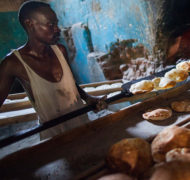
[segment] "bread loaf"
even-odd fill
[[[186,128],[182,127],[179,127],[174,125],[166,128],[157,135],[154,139],[151,145],[151,147],[153,158],[155,162],[160,162],[165,161],[165,156],[167,152],[175,148],[190,148],[190,130]]]
[[[156,78],[155,78],[152,80],[154,84],[154,89],[158,90],[172,88],[176,85],[176,81],[173,80],[165,77],[158,77]]]
[[[172,162],[162,163],[156,166],[155,167],[154,169],[151,177],[150,180],[190,180],[190,162],[176,161],[170,161]]]
[[[143,80],[141,81],[131,85],[130,89],[129,89],[131,93],[136,94],[138,94],[152,91],[154,87],[154,83],[150,80]]]
[[[129,139],[124,139],[113,145],[110,149],[108,153],[107,160],[107,162],[110,168],[117,171],[122,172],[129,174],[138,175],[146,170],[152,163],[152,158],[150,148],[150,146],[148,142],[142,139],[138,138],[127,138]]]
[[[185,100],[181,101],[175,101],[171,103],[171,107],[174,111],[179,112],[190,112],[190,100]]]
[[[176,160],[187,161],[189,161],[190,163],[190,148],[177,148],[173,149],[171,151],[167,152],[166,157],[166,161],[168,162]]]
[[[165,77],[173,80],[177,82],[184,81],[186,78],[187,80],[188,74],[188,73],[189,72],[178,69],[173,69],[171,70],[165,74]]]
[[[172,116],[172,111],[171,109],[167,107],[168,108],[158,108],[150,110],[149,110],[142,115],[144,119],[149,120],[164,120]]]
[[[125,174],[121,173],[118,173],[114,174],[106,175],[102,177],[97,179],[98,180],[134,180],[134,178],[132,178]]]
[[[190,61],[182,61],[184,62],[180,62],[180,63],[176,65],[176,69],[177,69],[185,71],[190,72]]]

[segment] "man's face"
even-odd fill
[[[60,30],[58,27],[58,20],[55,13],[49,8],[41,8],[41,9],[33,14],[30,20],[31,20],[32,24],[29,36],[31,36],[41,42],[50,45],[52,45],[57,43],[59,39],[60,34]]]

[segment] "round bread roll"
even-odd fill
[[[115,173],[117,174],[113,174],[107,175],[97,179],[98,180],[134,180],[134,179],[130,177],[125,174],[121,173]]]
[[[138,94],[152,91],[154,87],[154,83],[150,80],[143,80],[141,81],[131,85],[130,89],[129,89],[131,93],[136,94]]]
[[[175,148],[190,148],[190,130],[186,128],[182,127],[179,127],[174,125],[166,128],[157,135],[154,139],[151,145],[152,155],[155,162],[160,162],[165,161],[165,156],[167,152]]]
[[[177,148],[173,149],[171,151],[167,152],[166,157],[166,161],[168,162],[176,160],[187,161],[189,161],[190,163],[190,148]]]
[[[155,166],[152,174],[150,180],[190,180],[190,162],[176,161],[171,161],[173,162],[162,163],[158,165]]]
[[[153,84],[154,82],[154,89],[158,89],[159,88],[159,84],[161,79],[161,77],[157,77],[152,80]]]
[[[129,174],[138,175],[146,170],[152,163],[152,158],[151,153],[150,146],[148,142],[142,139],[138,138],[127,138],[129,139],[124,139],[113,145],[110,149],[108,153],[107,160],[108,165],[111,169]]]
[[[187,80],[188,74],[188,72],[186,71],[181,70],[177,69],[173,69],[171,70],[165,74],[165,77],[173,80],[177,82],[184,81],[186,78]]]
[[[190,100],[185,100],[181,101],[175,101],[171,103],[171,107],[174,111],[179,112],[190,112]]]
[[[176,85],[176,81],[170,79],[165,77],[162,77],[159,84],[159,88],[161,89],[165,89],[174,87]]]
[[[172,116],[172,110],[170,108],[166,107],[167,108],[159,108],[151,110],[149,110],[142,115],[144,119],[149,120],[164,120]]]
[[[180,62],[180,63],[176,65],[176,69],[177,69],[185,71],[190,72],[190,61],[182,61],[184,62]]]
[[[176,85],[176,81],[173,80],[165,77],[158,77],[156,78],[155,78],[152,80],[154,84],[154,89],[158,90],[172,88]]]

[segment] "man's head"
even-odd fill
[[[59,40],[60,32],[60,31],[57,24],[58,20],[55,13],[54,12],[51,8],[49,4],[43,2],[37,1],[29,1],[24,3],[23,4],[19,11],[18,17],[21,24],[26,31],[29,37],[29,39],[34,38],[37,40],[46,44],[55,44]]]

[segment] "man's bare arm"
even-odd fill
[[[181,36],[177,37],[176,39],[172,40],[169,46],[167,51],[166,64],[176,64],[174,63],[178,60],[178,56],[181,39]]]
[[[11,66],[10,60],[9,59],[5,59],[0,65],[0,108],[1,106],[7,97],[8,95],[15,78],[14,77],[12,74],[11,69],[13,69],[16,67]]]

